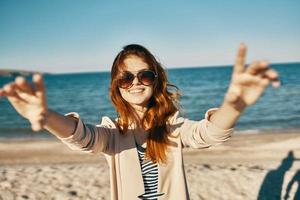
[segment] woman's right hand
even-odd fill
[[[45,122],[48,110],[47,106],[46,97],[45,86],[44,88],[43,78],[41,74],[33,74],[33,81],[34,85],[31,85],[24,77],[20,76],[17,77],[14,82],[9,83],[0,88],[0,96],[6,96],[12,105],[19,114],[30,121],[32,130],[34,131],[38,131],[42,130]]]

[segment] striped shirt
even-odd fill
[[[158,183],[158,167],[157,163],[154,163],[150,160],[146,160],[145,157],[145,151],[146,149],[141,146],[137,144],[136,143],[141,168],[144,185],[145,191],[145,193],[137,197],[143,200],[156,200],[157,198],[158,197],[163,195],[165,193],[161,193],[159,194],[157,193]]]

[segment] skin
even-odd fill
[[[220,128],[224,129],[228,129],[233,127],[237,121],[243,111],[249,106],[253,105],[261,97],[263,93],[272,82],[272,86],[276,88],[280,86],[280,82],[278,78],[278,73],[274,70],[269,67],[267,62],[263,61],[254,62],[247,67],[245,67],[246,51],[247,51],[246,46],[242,43],[239,47],[237,56],[232,75],[231,81],[220,109],[211,116],[210,121]]]
[[[265,61],[260,61],[250,64],[247,68],[245,67],[246,47],[244,44],[240,44],[230,84],[227,91],[223,102],[219,109],[210,116],[210,121],[220,128],[224,129],[228,129],[233,127],[244,110],[249,106],[253,105],[261,96],[268,86],[272,83],[273,87],[280,87],[280,82],[278,79],[278,74],[275,70],[271,69]],[[34,88],[22,77],[17,77],[14,82],[7,84],[2,88],[0,88],[0,96],[6,96],[9,101],[19,114],[29,120],[34,131],[38,131],[44,128],[54,135],[61,137],[67,137],[71,136],[75,129],[77,123],[75,118],[63,116],[47,108],[46,93],[41,74],[34,74],[33,76]],[[124,99],[125,99],[133,106],[140,117],[142,116],[153,90],[151,86],[144,86],[140,84],[136,77],[132,87],[142,87],[147,91],[135,99],[134,95],[129,95],[127,90],[120,90]],[[142,69],[148,68],[147,64],[143,62],[140,58],[134,57],[129,57],[124,61],[128,71],[138,71]]]
[[[132,86],[130,88],[126,89],[119,88],[122,97],[134,108],[138,115],[141,120],[143,117],[143,115],[147,108],[149,100],[151,97],[153,93],[153,87],[152,85],[148,86],[146,86],[140,83],[137,77],[133,80]],[[147,63],[146,63],[140,58],[136,56],[130,56],[124,60],[125,69],[123,70],[130,72],[134,74],[142,70],[149,69],[149,67]],[[132,93],[130,92],[137,89],[141,89],[144,91],[140,93]]]
[[[146,86],[140,83],[137,77],[135,77],[133,81],[132,85],[130,88],[126,89],[119,88],[122,98],[123,98],[134,108],[139,119],[141,121],[147,108],[149,100],[152,96],[153,92],[153,85]],[[136,56],[128,56],[124,61],[125,68],[123,70],[128,71],[134,74],[142,70],[149,69],[149,65],[140,58]],[[141,127],[141,123],[136,123],[133,129],[130,130],[133,134],[137,143],[145,148],[146,148],[146,142],[148,133]],[[140,93],[131,93],[132,90],[136,90],[137,89],[141,89],[144,91]]]
[[[54,135],[61,137],[67,137],[71,136],[75,129],[77,123],[75,118],[66,117],[55,112],[47,108],[46,92],[43,81],[42,74],[34,74],[33,77],[34,89],[25,79],[25,78],[20,76],[16,78],[14,82],[4,85],[4,87],[0,89],[0,96],[6,96],[9,101],[19,114],[30,121],[32,130],[35,131],[39,131],[44,128]]]

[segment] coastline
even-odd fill
[[[272,194],[283,196],[287,191],[287,186],[300,168],[300,131],[273,133],[268,132],[260,133],[235,134],[230,140],[221,145],[205,149],[185,149],[183,153],[189,191],[191,199],[256,199],[265,186],[265,180],[269,173],[278,171],[276,180],[271,182]],[[12,199],[22,197],[32,199],[109,199],[109,173],[107,164],[103,155],[92,155],[71,150],[57,139],[41,139],[5,140],[1,139],[0,144],[0,172],[3,176],[0,180],[0,199]],[[285,160],[289,160],[290,166],[281,175],[278,170]],[[296,193],[295,185],[290,192],[291,198]],[[277,177],[282,176],[282,183]]]

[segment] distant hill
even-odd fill
[[[8,77],[23,76],[29,76],[33,74],[34,73],[40,73],[44,74],[46,73],[38,72],[31,71],[19,70],[4,69],[0,69],[0,76]]]

